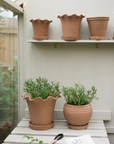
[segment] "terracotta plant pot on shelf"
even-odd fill
[[[106,39],[105,34],[106,36],[106,31],[109,19],[109,17],[89,17],[91,18],[87,18],[88,23],[91,35],[89,38],[91,40],[105,40]]]
[[[54,124],[53,117],[53,116],[56,100],[60,97],[62,96],[58,95],[58,96],[54,98],[55,97],[50,96],[46,99],[43,99],[40,97],[33,99],[32,98],[29,94],[25,93],[23,96],[23,100],[24,98],[27,102],[29,110],[30,118],[31,119],[29,123],[29,127],[32,129],[37,130],[46,130],[52,128]]]
[[[64,40],[79,40],[80,38],[79,33],[80,35],[80,30],[81,22],[82,18],[86,17],[82,15],[79,16],[75,14],[69,15],[65,14],[61,16],[59,14],[58,17],[61,21],[62,26],[63,36],[61,38]]]
[[[99,99],[96,96],[97,88],[96,90],[95,86],[92,86],[90,90],[86,90],[84,86],[78,83],[76,84],[75,82],[74,87],[64,87],[64,85],[62,90],[63,92],[63,96],[65,97],[66,103],[64,105],[63,111],[65,119],[67,120],[69,128],[77,130],[81,130],[87,128],[89,121],[92,115],[92,107],[90,103],[91,103],[93,99]]]
[[[31,78],[26,80],[25,80],[24,84],[24,88],[23,89],[25,93],[24,93],[22,97],[27,102],[29,111],[30,117],[29,127],[32,129],[37,130],[45,130],[50,129],[52,128],[54,124],[53,117],[56,100],[61,97],[60,92],[61,94],[60,86],[59,82],[51,81],[49,83],[48,79],[43,77],[40,77],[33,80]]]
[[[70,105],[66,103],[65,103],[63,111],[66,121],[67,120],[69,128],[79,130],[87,128],[88,124],[89,121],[92,115],[92,108],[91,104],[80,106]]]
[[[48,35],[48,29],[49,25],[52,21],[51,19],[50,21],[46,19],[45,20],[37,19],[35,20],[31,19],[30,22],[32,22],[34,34],[33,39],[36,40],[43,40],[48,39],[47,33]]]

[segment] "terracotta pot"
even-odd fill
[[[35,20],[31,19],[30,22],[32,22],[34,34],[33,39],[38,40],[48,39],[47,33],[48,35],[48,29],[49,25],[52,21],[51,19],[50,21],[46,19],[45,20],[37,19]]]
[[[106,31],[109,19],[109,17],[89,17],[91,18],[87,18],[88,23],[91,35],[92,36],[88,38],[91,40],[105,40],[106,39],[105,34],[106,36]]]
[[[80,106],[70,105],[66,103],[65,103],[63,111],[66,121],[67,119],[68,125],[69,127],[73,129],[85,129],[87,126],[90,119],[92,115],[92,108],[91,104],[84,105]]]
[[[26,93],[21,97],[26,100],[28,105],[29,111],[31,122],[29,124],[30,127],[34,129],[43,130],[39,128],[47,129],[52,128],[48,126],[51,125],[52,127],[54,126],[50,124],[54,123],[53,122],[53,116],[55,105],[57,98],[62,97],[59,95],[55,98],[51,96],[50,95],[47,99],[43,99],[40,97],[32,99],[32,97]],[[35,127],[36,125],[36,129]]]
[[[76,40],[80,39],[80,35],[79,37],[81,22],[82,18],[86,17],[82,15],[79,16],[75,14],[70,15],[70,16],[66,14],[65,14],[61,16],[59,14],[58,19],[59,17],[61,21],[63,34],[62,39],[65,40]]]

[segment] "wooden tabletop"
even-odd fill
[[[56,135],[60,133],[62,133],[64,134],[64,138],[63,139],[58,141],[57,143],[60,144],[66,144],[66,143],[65,139],[67,138],[80,136],[90,134],[95,144],[110,144],[109,141],[105,127],[103,120],[90,120],[89,124],[87,128],[88,129],[80,130],[73,130],[68,128],[67,123],[65,120],[54,120],[54,127],[52,129],[40,131],[31,129],[29,127],[29,123],[28,125],[29,119],[24,118],[17,126],[12,132],[11,135],[10,135],[5,139],[4,144],[6,143],[7,144],[27,144],[31,141],[26,138],[22,138],[25,136],[23,135],[33,136],[33,137],[43,141],[47,144],[48,143],[53,140]]]

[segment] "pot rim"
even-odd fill
[[[87,21],[109,21],[109,17],[101,16],[97,17],[89,17],[88,16]]]
[[[52,99],[56,100],[56,99],[61,97],[60,93],[59,95],[55,97],[51,96],[49,96],[45,99],[44,99],[41,97],[37,97],[33,99],[32,96],[27,93],[24,93],[22,96],[23,99],[28,99],[30,101],[34,101],[38,99],[44,101],[46,101],[51,98]]]
[[[74,14],[70,15],[65,14],[60,16],[59,14],[57,18],[59,18],[70,17],[75,16],[76,17],[80,17],[84,18],[85,16],[81,14],[81,15]]]
[[[33,19],[35,20],[31,19],[30,22],[34,22],[32,21],[36,22],[34,21],[45,22],[46,21],[50,23],[53,22],[52,20],[44,19],[43,20],[38,18],[39,19]]]

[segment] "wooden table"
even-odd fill
[[[23,138],[24,135],[33,136],[35,138],[39,138],[37,139],[42,140],[45,142],[43,143],[48,143],[53,140],[53,139],[57,134],[62,133],[64,134],[64,138],[56,143],[60,144],[64,144],[66,143],[65,138],[75,137],[84,135],[89,134],[90,134],[95,144],[110,144],[109,141],[105,127],[103,120],[95,120],[91,119],[87,128],[88,129],[82,130],[73,130],[68,128],[67,123],[65,120],[54,120],[54,127],[51,129],[43,131],[34,130],[30,129],[28,123],[30,119],[26,119],[24,118],[17,126],[12,132],[11,135],[10,135],[5,139],[4,144],[28,144],[30,142],[27,138]]]

